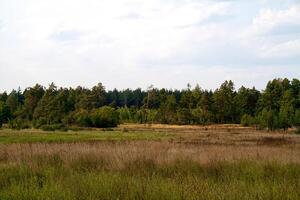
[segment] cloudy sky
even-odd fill
[[[268,80],[279,77],[300,78],[300,0],[163,0],[25,0],[0,0],[0,91],[10,90],[19,86],[23,89],[36,83],[47,85],[54,81],[58,86],[73,87],[79,85],[90,87],[101,81],[109,89],[116,88],[120,89],[141,87],[145,89],[152,84],[157,87],[176,88],[185,88],[188,82],[194,85],[198,82],[202,88],[214,89],[227,78],[234,81],[237,87],[244,85],[249,87],[254,86],[261,89],[265,86]]]

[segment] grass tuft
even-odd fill
[[[156,164],[154,160],[141,158],[128,163],[121,169],[112,169],[108,168],[109,165],[105,159],[96,159],[92,156],[81,157],[73,161],[71,165],[62,164],[57,166],[54,162],[62,162],[58,154],[51,157],[33,159],[37,167],[33,167],[25,164],[0,168],[0,195],[1,199],[115,199],[300,199],[300,193],[298,189],[300,183],[300,166],[296,164],[281,164],[273,162],[262,162],[244,161],[229,163],[231,162],[213,162],[205,165],[189,160],[178,160],[168,164],[162,165]]]

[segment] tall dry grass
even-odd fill
[[[66,199],[143,199],[147,200],[168,199],[172,200],[177,199],[277,199],[287,199],[296,200],[300,198],[299,186],[300,182],[299,153],[293,154],[292,150],[288,148],[264,146],[255,151],[253,146],[242,147],[214,146],[210,145],[200,147],[184,144],[173,144],[165,142],[130,142],[126,143],[64,144],[18,144],[1,146],[0,183],[0,199],[18,200],[23,199],[57,199],[61,200]]]
[[[243,160],[266,161],[276,161],[284,163],[300,163],[300,150],[299,146],[278,145],[273,146],[265,145],[259,145],[255,146],[251,145],[246,146],[238,145],[197,145],[164,141],[159,142],[157,141],[148,142],[144,141],[138,141],[134,142],[112,142],[90,143],[75,143],[53,144],[18,144],[0,145],[0,164],[14,164],[23,162],[30,163],[34,157],[43,157],[59,154],[64,163],[68,164],[75,160],[85,157],[92,157],[95,159],[104,158],[109,162],[109,167],[118,169],[123,167],[125,163],[141,158],[153,160],[156,164],[161,165],[173,162],[175,160],[179,160],[188,159],[203,164],[215,161],[232,161]]]
[[[245,129],[238,126],[206,127],[185,126],[175,127],[156,125],[151,127],[136,125],[126,125],[127,130],[135,134],[146,134],[150,132],[173,133],[175,137],[153,141],[133,141],[127,140],[115,141],[63,143],[28,143],[0,144],[0,199],[38,199],[154,199],[279,199],[300,199],[300,146],[299,137],[292,135],[285,135],[250,129]]]

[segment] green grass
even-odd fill
[[[103,200],[120,199],[151,199],[155,200],[164,199],[201,199],[276,199],[300,199],[300,165],[293,163],[282,163],[278,162],[241,160],[228,162],[220,161],[211,162],[206,164],[200,164],[194,161],[181,159],[173,161],[167,161],[163,164],[157,164],[159,161],[154,154],[143,157],[142,153],[137,159],[128,157],[114,157],[106,154],[102,156],[97,153],[83,152],[76,154],[63,154],[51,152],[36,154],[29,153],[28,156],[20,154],[19,157],[8,159],[4,150],[2,160],[0,154],[0,200],[25,200],[56,199],[60,200],[69,199],[99,199]],[[48,132],[36,130],[23,130],[19,131],[4,129],[0,131],[0,143],[4,144],[17,143],[52,143],[107,141],[148,140],[160,140],[177,137],[167,132],[143,131],[127,131],[123,132],[118,130],[108,131],[92,130],[61,132]],[[10,145],[1,145],[5,147]]]
[[[135,132],[109,131],[98,131],[94,130],[84,131],[72,131],[64,132],[60,131],[50,132],[35,130],[22,130],[18,131],[14,130],[4,129],[0,131],[0,144],[21,143],[55,143],[78,142],[106,141],[139,140],[159,140],[167,138],[173,137],[173,135],[169,133],[156,132],[152,131],[145,131],[141,132],[139,131]]]
[[[201,165],[195,162],[187,160],[183,160],[163,165],[157,165],[151,160],[141,159],[127,163],[122,169],[114,169],[108,168],[105,159],[99,159],[95,160],[87,158],[78,160],[66,165],[57,154],[49,157],[37,158],[33,159],[34,164],[30,165],[26,164],[21,164],[14,166],[6,166],[0,168],[0,200],[29,199],[104,199],[151,199],[155,200],[160,199],[268,199],[300,199],[300,166],[296,164],[284,164],[264,162],[259,162],[241,161],[232,163],[222,162],[212,163],[205,165]]]

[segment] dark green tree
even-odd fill
[[[164,99],[161,100],[160,106],[158,110],[158,119],[160,122],[165,124],[165,123],[169,124],[172,123],[176,123],[176,106],[177,108],[176,100],[174,95],[166,95],[165,94]]]
[[[35,86],[31,88],[32,87],[27,88],[24,92],[24,96],[25,100],[24,99],[23,114],[27,120],[32,120],[34,111],[38,104],[38,103],[43,96],[45,91],[43,86],[36,84]]]
[[[3,123],[7,123],[8,121],[11,117],[10,111],[8,106],[4,103],[6,102],[0,101],[0,126],[1,128]]]
[[[213,97],[214,101],[215,115],[216,113],[217,122],[222,123],[231,122],[235,122],[235,118],[236,118],[235,114],[234,95],[235,97],[234,89],[234,85],[232,81],[231,80],[229,81],[225,81],[220,87],[220,88],[215,91]]]
[[[279,128],[281,128],[285,130],[290,127],[291,127],[293,123],[294,109],[294,104],[295,100],[293,96],[293,92],[292,89],[287,89],[289,90],[286,90],[281,98],[280,103],[280,109],[278,118],[279,122]]]
[[[293,126],[295,126],[297,130],[297,133],[300,133],[300,109],[299,109],[295,111],[293,122]]]
[[[237,113],[236,112],[237,118],[239,118],[246,114],[252,116],[254,116],[256,112],[257,103],[260,96],[260,93],[254,88],[250,89],[242,86],[238,91],[234,99]]]

